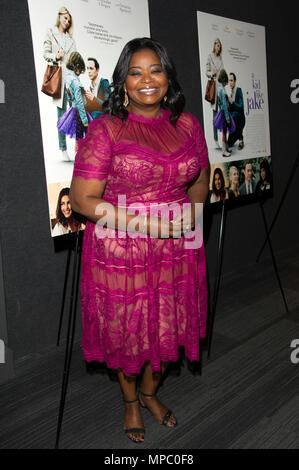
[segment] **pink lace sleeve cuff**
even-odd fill
[[[199,157],[200,165],[201,169],[205,169],[209,167],[209,163],[208,150],[205,137],[201,126],[198,121],[195,117],[193,117],[194,127],[194,134],[196,142],[197,152]]]
[[[107,179],[111,162],[112,148],[111,150],[112,145],[105,124],[104,119],[100,118],[92,122],[91,122],[88,129],[87,136],[79,141],[79,148],[76,156],[73,175],[74,178],[81,177],[85,179],[96,179],[100,181]]]

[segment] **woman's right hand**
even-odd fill
[[[65,53],[62,49],[61,49],[56,56],[56,60],[59,61],[64,57]]]
[[[169,238],[179,238],[183,235],[182,224],[181,220],[170,221],[167,219],[160,217],[148,217],[147,224],[147,234],[155,237],[160,239]]]

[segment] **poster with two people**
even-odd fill
[[[90,122],[102,114],[102,105],[109,95],[112,74],[120,54],[126,43],[135,37],[150,36],[148,0],[75,0],[43,2],[39,0],[28,0],[33,44],[40,113],[49,208],[51,233],[54,237],[84,229],[84,220],[71,209],[69,192],[78,140],[85,136]]]
[[[270,142],[265,28],[264,27],[201,12],[197,12],[203,105],[205,135],[207,141],[211,166],[210,195],[210,202],[214,203],[227,199],[233,200],[251,194],[269,195],[272,190],[272,172]]]

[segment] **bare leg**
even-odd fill
[[[141,414],[139,401],[131,403],[125,403],[125,412],[124,429],[135,428],[144,428]],[[122,371],[118,369],[118,376],[120,384],[124,397],[125,401],[130,401],[135,400],[137,396],[136,387],[136,375],[132,375],[128,376],[124,375]],[[134,432],[127,434],[130,439],[136,442],[142,442],[146,439],[144,433],[140,432]]]
[[[146,394],[154,395],[156,391],[159,384],[161,378],[165,372],[169,363],[161,363],[161,372],[152,372],[150,361],[145,364],[141,388],[141,391]],[[161,424],[162,424],[163,419],[167,412],[168,408],[160,402],[156,396],[152,397],[147,397],[141,394],[140,395],[140,400],[141,404],[147,407],[152,413],[155,419]],[[167,423],[167,427],[174,427],[177,422],[175,417],[172,413]]]

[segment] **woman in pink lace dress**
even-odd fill
[[[113,76],[113,91],[106,105],[106,113],[90,124],[87,136],[80,144],[76,159],[70,199],[74,209],[88,218],[84,239],[82,262],[82,301],[83,331],[82,346],[85,360],[103,362],[117,371],[125,402],[125,418],[124,429],[128,437],[135,442],[143,442],[146,435],[139,406],[147,407],[159,423],[171,428],[177,424],[175,416],[154,394],[169,362],[178,361],[178,347],[183,346],[190,361],[199,361],[199,340],[206,336],[207,290],[204,246],[186,242],[195,238],[196,216],[196,205],[204,203],[208,192],[208,154],[204,135],[196,118],[183,110],[184,98],[177,83],[175,69],[164,48],[157,42],[147,38],[131,40],[123,50]],[[174,210],[153,214],[152,209],[162,204],[164,208],[191,206],[192,210],[187,224],[182,219],[184,214]],[[136,377],[143,372],[139,395],[136,389]]]

